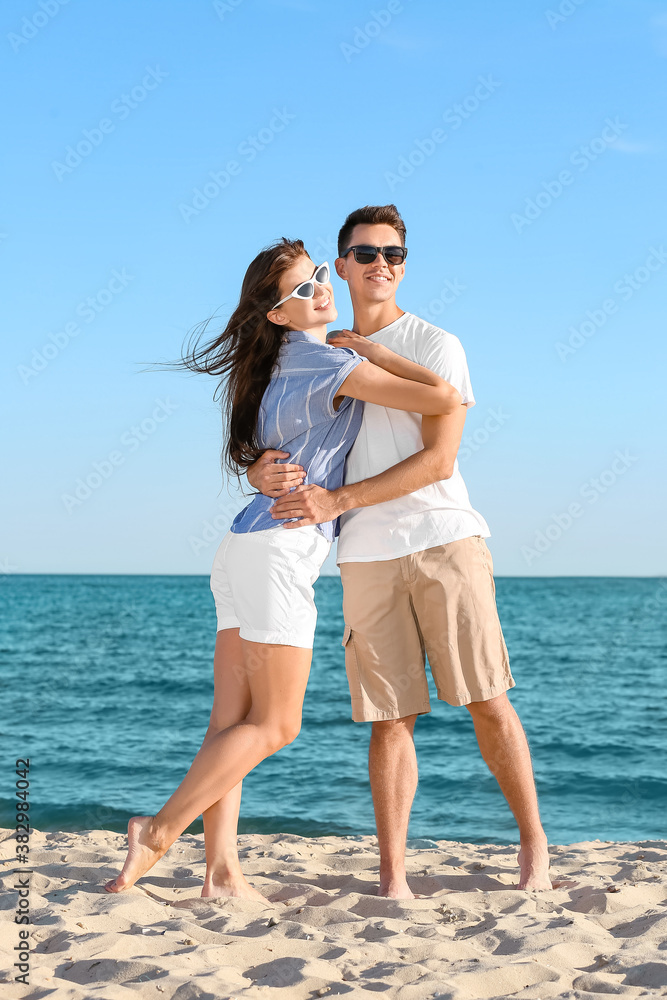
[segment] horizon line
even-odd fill
[[[18,577],[47,576],[86,576],[97,577],[101,576],[116,577],[209,577],[211,573],[127,572],[88,572],[68,571],[54,572],[50,571],[16,572],[11,571],[0,573],[0,580]],[[641,575],[631,574],[555,574],[533,575],[505,574],[494,574],[495,579],[657,579],[667,579],[667,573],[645,574]],[[340,573],[321,573],[318,579],[327,578],[340,578]]]

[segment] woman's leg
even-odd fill
[[[261,761],[294,740],[300,729],[302,707],[313,649],[281,645],[265,644],[241,640],[243,663],[251,695],[251,706],[246,718],[205,740],[183,781],[155,817],[133,817],[128,824],[128,854],[121,874],[106,885],[108,891],[124,891],[148,871],[192,822],[239,783],[241,779]]]
[[[206,873],[202,896],[240,896],[264,899],[261,893],[247,882],[241,870],[237,849],[237,832],[242,786],[241,781],[224,796],[203,812],[206,858]],[[208,730],[204,742],[212,736],[247,717],[251,704],[250,690],[243,662],[242,647],[238,629],[225,629],[217,633],[214,660],[214,701]]]

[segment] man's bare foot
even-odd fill
[[[394,876],[386,879],[381,878],[377,894],[379,896],[396,899],[411,899],[416,898],[414,893],[410,890],[405,877]]]
[[[538,841],[522,843],[517,856],[517,861],[521,870],[520,878],[516,888],[520,889],[549,890],[554,887],[548,873],[550,867],[547,841],[546,836]]]
[[[138,879],[148,872],[159,859],[165,854],[168,847],[162,847],[155,838],[151,828],[154,817],[150,816],[135,816],[128,821],[128,853],[121,872],[117,877],[106,884],[105,889],[110,892],[118,893],[129,889]]]
[[[269,904],[269,900],[258,890],[251,886],[240,871],[233,874],[229,872],[211,874],[207,871],[201,895],[203,897],[227,897],[250,898]]]

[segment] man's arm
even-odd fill
[[[460,405],[454,413],[442,416],[426,416],[422,418],[422,438],[424,446],[422,450],[380,474],[357,483],[344,485],[332,492],[315,485],[300,486],[276,501],[271,510],[274,519],[297,517],[301,520],[288,523],[283,527],[290,528],[326,522],[348,510],[373,505],[408,495],[430,484],[451,477],[460,443],[466,416],[467,405]]]
[[[338,388],[336,400],[347,396],[407,411],[432,415],[449,415],[461,410],[461,395],[455,387],[430,368],[409,360],[386,347],[348,330],[340,330],[329,342],[332,346],[352,348],[372,364],[357,366]],[[289,458],[288,452],[267,450],[246,471],[248,481],[253,488],[270,497],[277,498],[288,494],[293,486],[303,482],[304,473],[303,466],[279,462],[278,458]],[[384,498],[390,499],[412,492],[418,485]],[[447,476],[440,475],[429,478],[421,486]],[[396,489],[400,477],[396,477],[390,488]],[[354,503],[351,508],[368,504]],[[378,503],[382,500],[370,500],[369,504]],[[396,467],[402,470],[405,462]]]

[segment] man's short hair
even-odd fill
[[[394,204],[379,206],[365,206],[354,211],[349,214],[340,230],[338,237],[338,251],[339,257],[347,247],[354,227],[360,225],[386,224],[394,228],[400,237],[401,245],[405,247],[406,227],[397,208]]]

